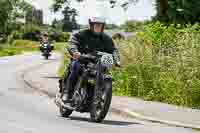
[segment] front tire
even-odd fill
[[[48,60],[49,56],[47,55],[45,55],[45,59]]]
[[[103,121],[107,114],[111,103],[112,97],[112,80],[108,79],[107,78],[104,82],[104,86],[103,91],[101,96],[101,100],[103,100],[103,104],[102,101],[97,104],[96,103],[98,96],[97,90],[94,91],[94,94],[92,102],[90,114],[91,120],[92,122],[96,122],[99,123]],[[99,108],[100,106],[101,108],[101,109]]]

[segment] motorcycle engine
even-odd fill
[[[72,99],[74,106],[77,107],[81,106],[85,99],[87,95],[87,93],[85,88],[79,88],[79,89],[75,91]]]

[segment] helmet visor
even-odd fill
[[[90,23],[100,23],[104,24],[105,23],[105,19],[100,17],[91,17],[89,20]]]

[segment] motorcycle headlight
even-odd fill
[[[101,64],[107,68],[111,68],[114,63],[113,57],[112,54],[106,54],[102,56],[101,59]]]
[[[49,44],[44,44],[45,47],[49,46],[47,45]]]

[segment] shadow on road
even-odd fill
[[[47,60],[43,58],[41,58],[45,61],[53,61],[60,60],[57,58],[50,58]]]
[[[141,125],[141,123],[133,122],[120,121],[110,120],[105,120],[101,123],[94,123],[96,124],[111,125],[122,126],[133,125],[134,123],[134,125],[138,124]],[[87,118],[79,117],[72,116],[70,117],[69,118],[69,119],[74,120],[80,121],[91,122],[91,120]]]
[[[55,79],[59,79],[61,77],[55,76],[43,76],[45,77],[41,77],[44,78]]]
[[[50,60],[55,61],[59,59],[55,58],[50,58],[47,60]]]

